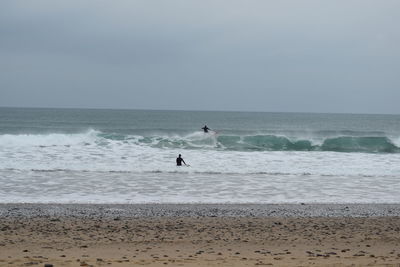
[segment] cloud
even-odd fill
[[[3,1],[0,10],[0,71],[1,105],[70,106],[144,108],[261,110],[272,111],[370,112],[372,99],[381,99],[372,112],[400,112],[398,105],[388,105],[382,95],[400,97],[397,71],[400,66],[398,18],[399,1],[336,1],[332,2],[312,1],[177,1],[56,1]],[[21,100],[20,95],[32,96]]]

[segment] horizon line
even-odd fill
[[[44,106],[40,107],[36,106],[4,106],[0,105],[0,108],[10,108],[33,109],[63,109],[74,110],[72,109],[79,110],[113,110],[118,111],[116,110],[124,111],[122,110],[129,111],[127,110],[136,111],[168,111],[191,112],[230,112],[259,113],[291,113],[314,114],[336,114],[341,115],[339,114],[346,115],[344,114],[353,115],[400,115],[395,113],[373,113],[351,112],[328,112],[306,111],[272,111],[250,110],[214,110],[184,109],[169,109],[147,108],[129,108],[123,107],[121,108],[115,107],[58,107]]]

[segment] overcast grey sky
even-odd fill
[[[4,0],[0,2],[0,106],[61,107],[214,110],[313,112],[400,113],[400,0],[348,0],[316,1],[220,0],[163,0],[121,1],[35,0],[30,1]]]

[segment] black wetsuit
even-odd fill
[[[185,165],[186,164],[184,160],[179,156],[176,160],[177,167],[178,166],[182,166],[182,161]]]
[[[203,129],[205,133],[208,133],[209,128],[206,126],[205,126],[201,129]]]

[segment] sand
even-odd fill
[[[43,266],[48,263],[57,266],[254,266],[400,266],[400,205],[57,205],[1,204],[0,209],[0,266]]]

